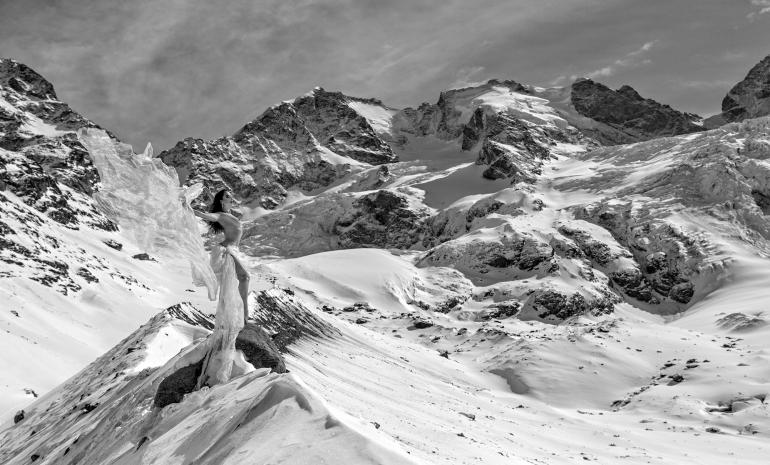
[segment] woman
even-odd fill
[[[220,244],[226,252],[233,256],[234,260],[236,274],[238,281],[238,290],[243,303],[243,313],[244,325],[246,324],[249,315],[248,302],[249,283],[250,279],[248,273],[240,261],[235,253],[241,239],[242,233],[242,227],[239,219],[232,215],[230,211],[233,206],[233,196],[228,190],[224,189],[218,192],[214,197],[210,212],[206,213],[193,210],[196,216],[201,218],[208,222],[211,230],[218,233],[223,231],[224,235],[224,240]]]

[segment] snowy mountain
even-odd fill
[[[6,188],[3,239],[27,247],[47,242],[35,235],[43,231],[60,242],[39,252],[66,265],[63,272],[80,287],[47,288],[10,261],[7,298],[26,310],[10,316],[4,349],[18,355],[34,346],[35,363],[8,362],[11,378],[46,393],[15,419],[6,413],[0,456],[2,463],[213,463],[628,463],[761,463],[770,450],[767,285],[770,274],[770,117],[759,117],[705,131],[696,117],[643,98],[627,85],[615,91],[586,79],[570,87],[546,89],[496,79],[481,85],[441,92],[437,103],[396,110],[375,99],[360,99],[321,89],[271,108],[231,137],[210,141],[187,139],[159,156],[177,169],[182,183],[204,182],[203,202],[225,185],[241,200],[245,230],[241,250],[250,256],[252,312],[280,352],[288,372],[254,359],[255,370],[225,384],[192,392],[184,386],[184,357],[210,332],[212,305],[201,292],[191,292],[184,262],[135,260],[136,245],[118,231],[100,229],[83,219],[74,233],[42,204]],[[3,108],[23,120],[33,113],[23,105],[53,98],[52,88],[27,76],[17,88],[40,89],[22,99],[14,86],[3,84]],[[22,145],[1,152],[9,180],[43,167]],[[57,388],[32,381],[62,356],[74,361],[47,377],[75,375]],[[50,327],[89,342],[89,350],[66,349]],[[66,198],[72,206],[97,215],[87,191]],[[79,258],[99,282],[81,282],[82,274],[70,272]],[[3,257],[20,261],[17,246],[3,247]],[[60,175],[50,181],[62,192],[71,192]],[[158,402],[161,390],[180,402]],[[49,131],[36,140],[67,138]],[[123,250],[110,249],[104,241],[120,241]],[[105,354],[76,374],[96,354]],[[17,397],[6,408],[24,406]]]
[[[203,181],[212,190],[228,185],[238,197],[247,201],[250,207],[272,209],[285,201],[289,189],[296,187],[306,192],[322,189],[356,170],[360,165],[379,164],[397,161],[390,146],[381,139],[375,130],[376,123],[368,120],[355,110],[356,106],[376,108],[387,114],[388,110],[378,102],[351,98],[338,93],[317,88],[308,95],[274,106],[230,137],[211,141],[189,138],[176,144],[173,148],[160,154],[162,160],[177,169],[182,183]],[[210,200],[215,192],[208,191],[204,199]]]

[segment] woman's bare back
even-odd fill
[[[217,221],[223,228],[225,239],[221,245],[228,246],[232,245],[234,246],[238,246],[241,239],[243,230],[239,219],[229,213],[220,212]]]

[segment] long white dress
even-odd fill
[[[204,359],[203,369],[198,381],[198,389],[204,385],[212,385],[226,382],[232,377],[253,370],[253,367],[244,360],[242,354],[235,349],[235,342],[240,330],[244,328],[243,317],[243,304],[238,288],[238,281],[235,269],[235,263],[237,259],[237,250],[233,247],[216,246],[212,249],[210,263],[219,284],[219,295],[215,320],[215,327],[213,332],[206,342],[208,345]]]

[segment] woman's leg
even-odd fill
[[[244,324],[245,325],[248,319],[249,314],[248,303],[248,298],[249,286],[250,278],[248,273],[239,261],[236,259],[234,260],[236,275],[239,282],[239,292],[243,302],[243,306]]]

